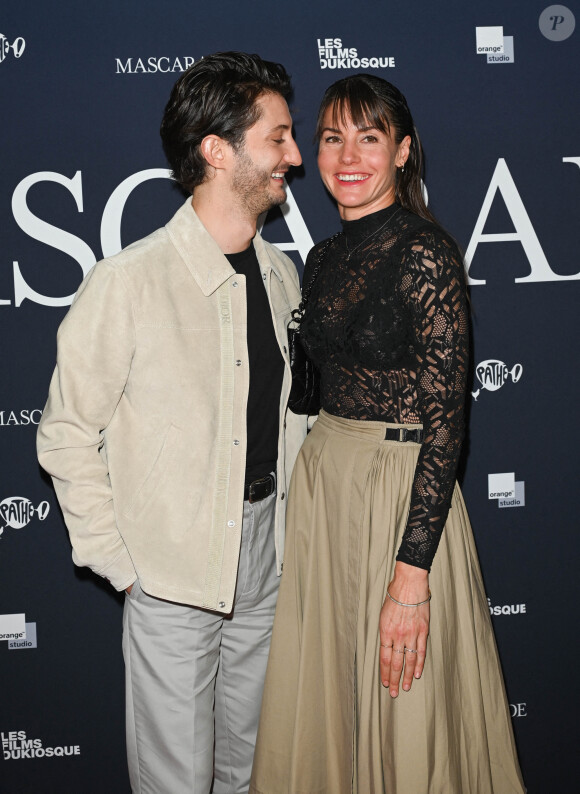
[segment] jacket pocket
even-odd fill
[[[133,520],[139,517],[156,493],[157,489],[164,479],[165,473],[172,465],[177,452],[180,432],[172,423],[166,433],[159,450],[148,472],[122,512],[128,518]]]

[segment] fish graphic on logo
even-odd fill
[[[476,402],[482,389],[492,392],[499,390],[511,376],[512,383],[517,383],[521,378],[523,371],[523,366],[519,363],[515,364],[511,369],[502,361],[490,359],[482,362],[476,366],[475,371],[478,379],[482,387],[471,394]]]
[[[15,529],[19,529],[27,526],[36,514],[42,522],[46,517],[50,509],[50,504],[46,501],[40,502],[36,508],[30,500],[24,497],[14,496],[4,499],[0,504],[0,518],[5,522],[3,526],[0,526],[0,537],[3,533],[4,529],[8,526]]]

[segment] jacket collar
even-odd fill
[[[190,196],[165,227],[173,244],[204,295],[209,296],[232,276],[235,272],[213,238],[205,228],[194,210]],[[272,259],[260,235],[257,231],[253,241],[259,263],[264,270],[272,269],[281,282],[282,276],[279,267]]]

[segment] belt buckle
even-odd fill
[[[406,442],[407,440],[407,428],[399,428],[399,442]]]
[[[260,501],[266,497],[260,496],[255,500],[254,497],[257,496],[255,486],[260,487],[271,481],[271,475],[267,476],[259,479],[252,482],[249,486],[249,495],[248,500],[251,505],[255,501]]]

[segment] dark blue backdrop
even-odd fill
[[[324,89],[336,79],[364,68],[396,82],[409,99],[427,154],[426,183],[432,210],[457,238],[471,260],[474,365],[469,436],[463,460],[462,481],[479,548],[526,783],[531,794],[576,791],[574,734],[568,726],[580,706],[574,663],[579,649],[576,627],[578,524],[574,509],[575,468],[572,450],[578,447],[576,339],[580,265],[577,254],[580,193],[579,30],[573,30],[573,14],[580,23],[578,2],[548,9],[547,2],[483,0],[475,9],[464,3],[295,0],[291,3],[223,0],[217,4],[141,0],[89,3],[4,2],[0,14],[1,167],[0,196],[0,312],[3,373],[0,402],[0,727],[3,755],[0,761],[0,792],[127,792],[124,750],[122,661],[120,647],[122,597],[70,561],[70,548],[52,487],[35,462],[34,437],[54,363],[56,329],[84,272],[97,260],[164,224],[183,200],[167,178],[158,132],[162,110],[181,68],[216,50],[243,49],[286,64],[296,87],[293,114],[305,166],[291,178],[289,206],[268,216],[264,236],[287,249],[300,269],[309,245],[336,230],[339,217],[318,180],[312,136],[316,108]],[[491,46],[491,59],[476,47]]]

